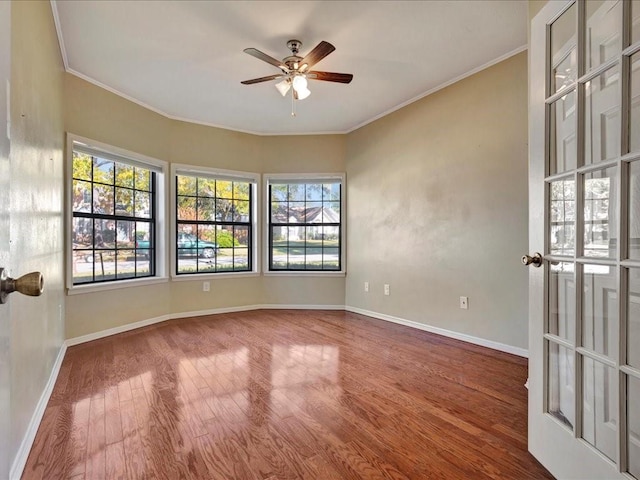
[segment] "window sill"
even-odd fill
[[[153,277],[147,278],[125,280],[95,284],[77,285],[67,288],[67,295],[75,295],[91,293],[135,287],[142,286],[159,284],[168,282],[168,277]]]
[[[175,275],[175,274],[171,276],[171,281],[175,281],[179,282],[186,281],[191,281],[212,280],[228,278],[256,277],[261,276],[259,272],[252,271],[248,272],[239,272],[217,273],[199,273],[191,274]]]

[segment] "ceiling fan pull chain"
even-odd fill
[[[292,87],[291,92],[291,109],[292,107],[291,115],[292,117],[296,117],[295,107],[294,90]]]

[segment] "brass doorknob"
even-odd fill
[[[28,296],[39,296],[43,293],[44,287],[44,280],[41,272],[32,272],[15,279],[8,277],[5,268],[0,268],[0,303],[6,303],[7,296],[15,291]]]
[[[525,266],[532,265],[535,267],[539,267],[542,265],[543,259],[542,255],[537,252],[532,255],[534,256],[524,255],[521,259],[522,262]]]

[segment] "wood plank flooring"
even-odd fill
[[[228,314],[171,321],[69,348],[24,471],[23,479],[173,479],[268,480],[298,479],[321,480],[344,479],[542,479],[553,478],[527,451],[526,359],[347,312],[272,310]]]

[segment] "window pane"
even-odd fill
[[[636,478],[640,480],[640,380],[631,376],[626,376],[627,382],[627,423],[628,467],[628,472]]]
[[[559,180],[551,183],[549,187],[550,195],[550,214],[551,212],[549,239],[550,252],[552,254],[573,256],[575,248],[575,180]]]
[[[151,177],[151,173],[149,170],[136,167],[135,169],[135,188],[138,190],[151,191],[151,183],[150,179]]]
[[[617,400],[614,370],[599,362],[594,361],[587,357],[583,357],[583,386],[582,437],[589,443],[612,460],[615,459],[618,416],[617,415]]]
[[[305,184],[289,184],[288,187],[288,200],[293,201],[303,201],[305,198]]]
[[[616,258],[616,246],[615,237],[617,229],[617,211],[615,207],[617,199],[616,188],[617,167],[613,167],[593,172],[584,175],[584,256]]]
[[[115,248],[116,240],[116,220],[94,220],[94,249],[111,249]]]
[[[99,158],[95,157],[93,159],[93,181],[96,182],[112,185],[114,184],[114,170],[115,166],[114,162]]]
[[[585,84],[585,164],[597,163],[601,161],[613,159],[620,155],[620,120],[619,67],[617,66],[606,71],[599,76]]]
[[[141,191],[135,191],[135,216],[141,218],[150,218],[151,214],[151,194],[147,192]]]
[[[116,250],[100,250],[95,253],[93,261],[95,280],[98,281],[114,280],[116,277]]]
[[[575,373],[573,353],[564,347],[552,342],[548,342],[548,354],[549,356],[547,378],[547,391],[548,413],[555,417],[572,430],[575,416],[574,397],[574,383]]]
[[[115,185],[123,187],[133,188],[134,184],[134,167],[119,163],[114,164],[116,168],[115,179]]]
[[[631,56],[631,66],[630,97],[629,140],[630,152],[637,152],[640,148],[640,53],[637,53]],[[637,7],[640,13],[640,6]]]
[[[617,338],[616,329],[618,322],[617,268],[599,265],[583,265],[582,331],[582,345],[589,349],[607,356],[614,356],[618,350],[616,346]]]
[[[573,263],[565,262],[560,262],[556,263],[550,263],[548,289],[549,302],[548,307],[548,332],[573,342],[575,337],[575,292],[574,269]]]
[[[216,188],[215,185],[216,181],[214,179],[206,178],[198,178],[197,185],[197,195],[201,197],[215,197]]]
[[[194,224],[178,224],[177,227],[176,250],[177,250],[178,272],[191,273],[197,272],[197,237],[198,227]]]
[[[118,215],[129,216],[133,216],[134,213],[133,208],[133,195],[134,191],[130,189],[116,187],[115,191],[116,193],[115,201],[116,207],[115,214]]]
[[[215,221],[215,210],[216,206],[215,199],[211,198],[197,198],[197,219],[201,221]]]
[[[576,120],[576,95],[575,90],[570,92],[549,106],[550,142],[550,174],[558,173],[575,169],[577,165]]]
[[[632,268],[628,270],[628,291],[627,308],[628,312],[627,327],[627,364],[635,368],[640,369],[640,269]]]
[[[197,179],[194,177],[178,175],[177,178],[177,195],[184,195],[195,196],[197,192],[196,188],[197,186]]]
[[[149,276],[152,275],[151,266],[151,254],[149,250],[138,250],[135,261],[136,261],[136,267],[137,277]]]
[[[551,27],[551,60],[552,64],[551,69],[552,74],[551,93],[558,91],[570,84],[575,80],[577,71],[575,50],[576,42],[576,6],[574,4],[555,21]]]
[[[135,277],[136,259],[135,255],[135,251],[131,250],[117,250],[117,274],[118,278],[131,278]]]
[[[90,181],[92,177],[92,160],[91,156],[81,153],[73,152],[72,169],[73,170],[72,175],[73,179],[78,179]]]
[[[249,200],[250,196],[250,184],[243,182],[236,182],[234,185],[234,198],[241,200]]]
[[[233,200],[233,221],[238,222],[248,222],[249,220],[250,205],[249,201],[241,200]]]
[[[322,201],[323,188],[322,184],[306,184],[306,201]]]
[[[114,214],[114,187],[112,186],[98,184],[94,184],[93,193],[93,213],[112,215]]]
[[[591,0],[585,2],[586,18],[586,50],[587,69],[592,69],[614,58],[619,52],[621,48],[622,16],[622,1],[613,2],[601,0]]]
[[[83,181],[73,180],[73,197],[72,201],[73,203],[72,208],[74,212],[91,212],[91,202],[92,194],[91,183]]]
[[[629,235],[628,244],[629,242],[628,258],[638,260],[640,259],[640,162],[634,162],[630,164],[629,171]]]
[[[229,199],[233,199],[233,182],[228,181],[216,180],[216,197],[220,198]]]
[[[178,196],[177,201],[177,220],[197,220],[196,205],[196,198],[192,197],[184,197]]]
[[[131,221],[116,221],[116,241],[118,249],[129,248],[135,247],[135,222]]]
[[[323,269],[338,269],[339,263],[339,248],[325,248],[323,254]]]

